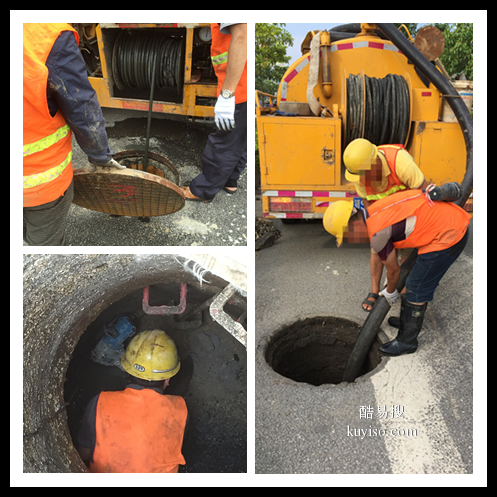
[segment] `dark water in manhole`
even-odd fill
[[[344,372],[357,337],[361,329],[361,325],[346,319],[335,317],[312,317],[292,324],[276,332],[268,344],[265,353],[266,362],[271,366],[274,371],[297,382],[302,382],[317,386],[324,384],[337,384],[342,382]],[[360,374],[363,375],[375,368],[382,361],[377,347],[381,343],[377,337]]]
[[[189,412],[189,420],[182,451],[187,464],[180,467],[180,472],[198,473],[203,472],[235,473],[247,471],[247,460],[246,409],[247,405],[246,374],[246,348],[206,315],[201,326],[195,329],[185,330],[177,328],[172,317],[146,315],[141,309],[142,291],[138,290],[128,295],[106,309],[88,328],[81,338],[74,352],[66,376],[65,399],[71,401],[67,408],[68,424],[74,442],[77,437],[85,407],[98,392],[123,390],[129,382],[127,373],[117,367],[98,364],[90,360],[90,353],[102,337],[105,324],[122,315],[126,315],[136,327],[138,333],[147,329],[164,329],[176,343],[181,362],[180,370],[164,393],[184,396]],[[166,284],[150,285],[150,305],[177,305],[179,300],[180,284]],[[214,294],[188,286],[186,313],[209,298]],[[226,305],[224,310],[236,319],[245,311],[240,306]]]

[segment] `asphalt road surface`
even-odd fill
[[[232,196],[222,190],[210,204],[187,201],[184,208],[174,214],[144,219],[123,216],[117,217],[72,205],[68,214],[66,244],[73,246],[235,246],[247,246],[247,174],[245,170],[239,181],[238,191]],[[157,153],[169,159],[179,171],[181,179],[180,186],[197,176],[201,171],[201,157],[208,135],[216,129],[212,122],[191,122],[183,116],[173,116],[154,113],[152,117],[150,147],[150,151]],[[143,112],[103,108],[110,145],[115,152],[145,148],[147,114]],[[88,166],[87,157],[73,138],[73,168]]]
[[[338,316],[362,324],[367,316],[360,306],[370,289],[369,247],[337,248],[334,238],[326,233],[320,221],[286,225],[275,219],[275,225],[283,234],[272,247],[256,252],[256,267],[255,452],[256,473],[267,474],[446,474],[473,473],[473,257],[472,224],[468,246],[443,279],[428,310],[420,337],[418,351],[414,354],[383,360],[375,370],[350,384],[312,386],[306,383],[297,383],[274,372],[264,358],[265,345],[278,329],[305,316]],[[396,331],[385,320],[381,328],[389,339],[396,337]],[[396,304],[388,315],[399,315],[401,304]]]

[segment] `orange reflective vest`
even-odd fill
[[[63,31],[73,31],[77,43],[79,43],[78,33],[68,24],[62,23],[24,23],[23,28],[23,200],[24,207],[37,206],[53,201],[63,195],[73,179],[72,162],[72,133],[59,109],[53,118],[50,114],[47,99],[48,70],[45,64],[55,42]]]
[[[96,441],[90,471],[100,473],[178,473],[179,464],[185,464],[185,460],[181,452],[187,417],[187,408],[183,397],[161,394],[151,389],[127,388],[123,391],[100,393],[96,410]]]
[[[369,185],[364,185],[366,192],[366,198],[370,203],[402,190],[405,190],[407,187],[401,183],[396,173],[396,159],[398,152],[405,148],[401,145],[384,145],[377,147],[378,151],[382,152],[385,158],[391,173],[387,176],[388,184],[383,192],[378,192]]]
[[[211,50],[211,59],[218,81],[217,96],[219,97],[224,81],[226,74],[228,58],[228,50],[231,39],[231,35],[225,35],[220,32],[220,25],[217,23],[212,23],[211,26],[212,41]],[[235,103],[237,104],[242,103],[247,101],[247,62],[245,66],[235,91]]]
[[[461,240],[467,230],[471,217],[466,211],[450,202],[434,202],[431,206],[422,190],[407,190],[389,196],[371,204],[367,209],[368,214],[367,225],[370,240],[374,234],[385,228],[412,216],[416,216],[414,231],[405,239],[394,243],[395,248],[399,249],[406,248],[418,248],[418,254],[444,250],[451,247]]]

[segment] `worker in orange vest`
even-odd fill
[[[90,401],[85,411],[81,428],[76,445],[83,460],[88,465],[91,472],[102,473],[177,473],[180,465],[185,465],[182,448],[188,413],[184,398],[176,395],[165,395],[164,391],[168,386],[171,378],[178,373],[181,365],[174,341],[163,331],[158,329],[141,332],[132,339],[121,359],[121,365],[130,376],[131,383],[122,391],[102,392]]]
[[[189,186],[183,187],[186,199],[204,202],[211,202],[217,193],[221,190],[233,195],[237,189],[237,182],[247,163],[247,23],[211,23],[212,38],[211,53],[212,63],[218,80],[217,99],[214,110],[217,131],[210,134],[202,156],[202,173],[193,179]]]
[[[373,203],[394,193],[407,189],[423,189],[429,186],[423,174],[409,153],[404,149],[403,145],[386,145],[376,146],[368,140],[362,138],[351,141],[347,146],[343,155],[346,179],[353,183],[357,193],[363,200],[364,207],[368,207]],[[383,265],[377,253],[371,248],[370,265],[372,287],[371,291],[362,303],[363,308],[367,313],[371,310],[379,294]],[[401,263],[407,258],[412,250],[400,250]]]
[[[418,255],[415,264],[406,281],[406,294],[402,295],[400,319],[390,318],[389,323],[399,328],[397,338],[379,347],[382,354],[393,356],[416,352],[418,343],[417,338],[422,326],[428,302],[433,300],[434,293],[442,277],[462,252],[468,240],[468,227],[471,217],[466,211],[451,202],[460,196],[460,186],[456,183],[449,183],[440,187],[429,186],[427,190],[408,190],[395,193],[379,200],[366,209],[356,210],[350,201],[339,201],[332,204],[325,214],[323,221],[326,230],[337,237],[337,242],[341,243],[345,233],[351,228],[350,219],[355,216],[364,222],[352,224],[355,230],[366,231],[373,247],[378,254],[387,271],[387,285],[381,293],[392,306],[400,297],[397,289],[400,273],[396,250],[406,248],[418,248]]]
[[[65,230],[67,214],[73,197],[72,132],[92,164],[124,168],[111,158],[114,153],[108,144],[104,118],[95,93],[89,82],[84,62],[78,47],[79,39],[77,32],[67,23],[24,23],[23,31],[23,238],[30,245],[63,245],[65,240]]]

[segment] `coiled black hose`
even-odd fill
[[[151,89],[153,67],[156,63],[155,88],[176,88],[180,94],[183,82],[184,58],[184,39],[155,32],[134,32],[122,31],[116,40],[113,50],[112,59],[114,80],[118,89],[135,88],[146,90]]]
[[[408,86],[404,78],[398,75],[389,74],[384,78],[371,78],[364,75],[364,83],[361,75],[351,75],[347,79],[347,125],[345,146],[356,138],[366,138],[376,145],[405,143],[409,129],[410,109],[410,102]],[[364,91],[366,96],[364,103]]]
[[[363,136],[363,113],[364,112],[363,105],[363,81],[360,75],[355,76],[351,74],[347,80],[347,123],[346,144],[355,139]]]

